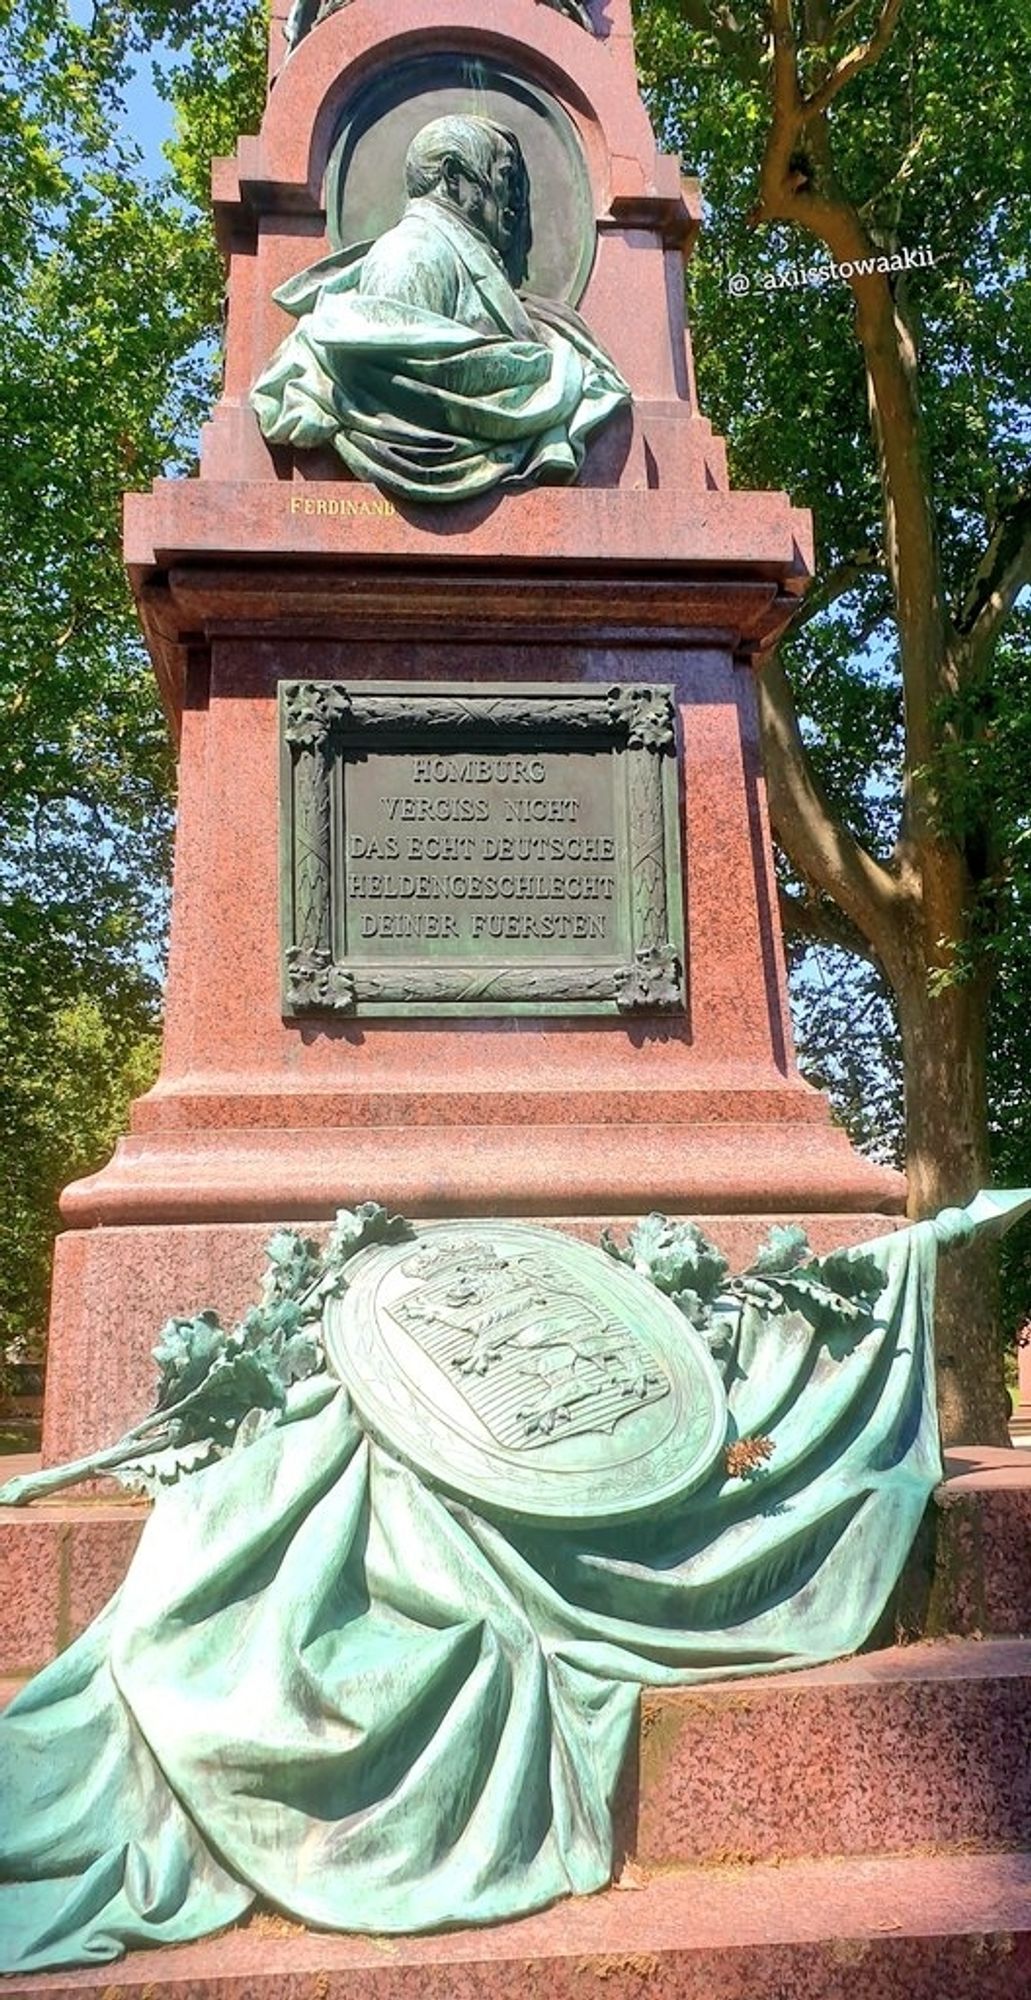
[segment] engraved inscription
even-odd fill
[[[413,940],[435,945],[434,959],[478,959],[490,942],[505,941],[514,960],[570,956],[588,940],[607,958],[618,950],[616,798],[610,761],[584,752],[542,752],[535,757],[477,756],[436,757],[388,751],[344,767],[346,925],[349,948],[372,960],[409,957]]]
[[[424,692],[397,683],[283,682],[281,696],[284,1008],[289,1014],[500,1009],[634,1013],[681,1009],[684,999],[675,748],[670,690],[648,686],[498,689],[452,684]]]
[[[334,494],[329,496],[293,493],[289,496],[288,511],[291,516],[352,519],[359,518],[387,518],[396,516],[398,510],[392,502],[371,488],[365,498]]]

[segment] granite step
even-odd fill
[[[0,1508],[0,1678],[20,1677],[39,1670],[91,1622],[122,1582],[149,1510],[146,1501],[122,1495],[110,1482],[102,1492],[35,1503],[25,1508]],[[0,1458],[0,1481],[25,1473],[39,1466],[38,1455]]]
[[[1031,1635],[1031,1451],[966,1446],[950,1448],[945,1458],[945,1483],[938,1489],[898,1595],[895,1622],[910,1633],[1007,1636]]]
[[[1017,1848],[1031,1838],[1031,1641],[952,1641],[891,1648],[811,1670],[676,1691],[644,1691],[636,1768],[629,1769],[620,1827],[623,1846],[645,1865],[750,1863],[818,1856]]]
[[[1031,1853],[796,1863],[784,1866],[633,1874],[599,1896],[568,1901],[519,1922],[422,1938],[358,1938],[311,1933],[275,1916],[258,1915],[241,1927],[199,1944],[134,1953],[118,1964],[23,1976],[4,1981],[4,2000],[76,2000],[117,1994],[119,2000],[760,2000],[979,2000],[1031,2000]]]

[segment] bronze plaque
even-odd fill
[[[685,1002],[672,700],[666,688],[438,687],[432,694],[395,684],[291,682],[282,686],[284,1010],[287,1014],[335,1013],[634,1012],[682,1008]]]

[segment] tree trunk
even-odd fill
[[[911,1218],[920,1219],[948,1205],[964,1205],[990,1180],[985,1081],[986,1021],[990,981],[976,978],[949,985],[936,995],[929,991],[926,965],[915,961],[896,985],[906,1078],[906,1160]],[[947,1252],[940,1263],[935,1317],[939,1408],[944,1443],[1008,1444],[1009,1399],[999,1338],[997,1252],[994,1244]]]

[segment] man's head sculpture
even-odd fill
[[[405,160],[405,188],[410,199],[431,196],[446,202],[491,243],[501,259],[511,282],[517,286],[525,279],[532,237],[530,217],[530,181],[516,134],[486,118],[475,115],[449,115],[423,125],[412,141]]]
[[[578,477],[589,437],[631,400],[628,384],[582,320],[565,302],[521,293],[531,245],[529,176],[516,134],[482,115],[448,115],[423,124],[410,144],[405,163],[406,208],[399,221],[374,240],[328,257],[279,288],[274,296],[299,322],[256,381],[250,397],[264,435],[273,446],[334,449],[352,474],[411,502],[470,500],[500,485],[567,482]]]

